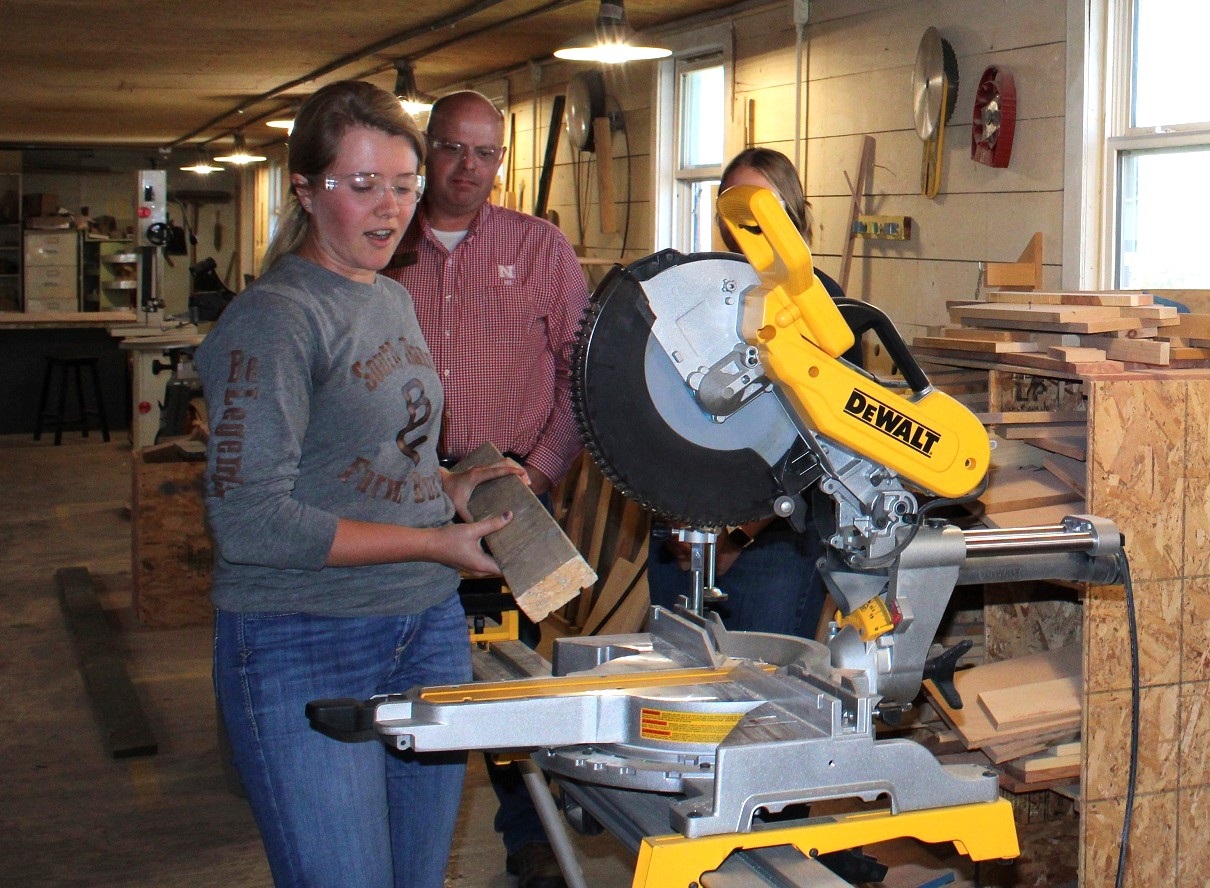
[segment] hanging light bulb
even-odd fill
[[[216,172],[222,171],[224,168],[216,165],[209,159],[201,145],[198,145],[197,158],[193,164],[180,167],[181,170],[195,173],[203,175],[207,175]]]
[[[244,136],[237,133],[234,138],[234,149],[230,154],[213,158],[216,162],[243,165],[268,160],[265,156],[249,153]]]
[[[397,72],[394,93],[401,103],[403,109],[415,117],[430,111],[435,100],[434,97],[420,91],[416,84],[413,65],[411,61],[405,58],[395,59],[394,66]]]
[[[602,0],[593,33],[582,35],[554,52],[555,57],[567,60],[617,64],[633,61],[663,58],[671,55],[671,50],[663,47],[641,45],[638,37],[629,23],[624,10],[622,0]]]

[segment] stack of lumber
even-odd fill
[[[1043,292],[1025,291],[988,292],[986,302],[953,302],[947,305],[952,323],[912,342],[917,357],[924,362],[933,357],[964,366],[1013,367],[1086,376],[1134,370],[1153,370],[1157,368],[1210,368],[1210,315],[1179,314],[1174,307],[1155,304],[1151,294],[1114,291]]]
[[[1069,745],[1079,733],[1081,720],[1081,645],[1073,644],[1050,651],[986,664],[956,673],[954,683],[964,703],[960,710],[949,706],[930,680],[924,687],[934,707],[968,750],[981,749],[993,763],[1000,764],[1013,781],[1026,786],[1071,778],[1079,775],[1079,750]]]
[[[539,652],[548,656],[554,638],[570,635],[599,635],[635,632],[641,628],[650,605],[646,569],[650,522],[649,514],[614,488],[591,459],[581,456],[552,495],[554,516],[573,545],[597,575],[596,581],[582,590],[579,596],[542,621],[543,632]]]

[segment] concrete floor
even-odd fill
[[[129,517],[130,455],[125,440],[103,445],[95,434],[89,439],[66,435],[60,448],[22,436],[0,436],[0,687],[8,711],[0,722],[5,773],[0,785],[0,856],[3,884],[33,888],[170,886],[177,888],[260,888],[271,884],[257,832],[246,803],[227,788],[218,752],[210,680],[210,628],[150,630],[140,626],[131,609]],[[75,654],[57,599],[54,578],[57,569],[76,565],[89,569],[159,744],[157,755],[119,760],[109,758],[85,693]],[[481,757],[473,754],[447,888],[512,888],[516,880],[503,874],[503,850],[490,825],[496,801],[484,777]],[[879,848],[880,859],[896,864],[886,886],[915,888],[952,871],[956,887],[979,884],[972,866],[949,852],[905,842]],[[633,857],[609,835],[575,839],[588,884],[594,888],[624,888],[632,883]],[[984,871],[983,885],[1074,885],[1070,867],[1034,864]],[[1053,823],[1037,831],[1063,841]]]

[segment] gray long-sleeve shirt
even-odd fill
[[[436,451],[443,400],[442,389],[405,288],[379,275],[373,285],[357,283],[291,254],[285,256],[230,304],[194,356],[203,384],[211,432],[206,490],[207,515],[217,548],[212,597],[218,608],[235,611],[305,612],[330,615],[414,614],[447,598],[458,586],[456,570],[427,561],[350,567],[325,567],[339,517],[417,527],[444,526],[455,511],[442,489]]]

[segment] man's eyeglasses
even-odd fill
[[[399,205],[406,206],[415,204],[423,194],[425,186],[425,176],[420,174],[404,174],[388,180],[380,174],[371,172],[365,173],[359,172],[344,175],[326,174],[321,181],[325,190],[332,191],[342,184],[356,197],[366,203],[375,203],[382,200],[389,189]]]
[[[473,146],[460,142],[428,137],[428,143],[433,152],[449,159],[460,159],[469,155],[475,161],[481,163],[498,163],[506,149],[502,146],[481,145]]]

